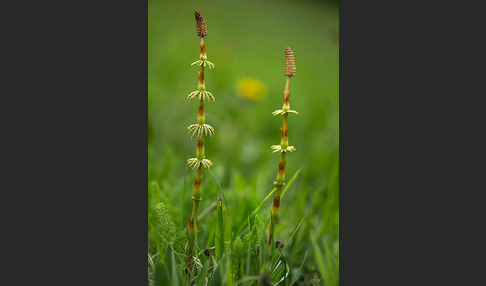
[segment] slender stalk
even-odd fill
[[[274,197],[273,205],[271,211],[271,223],[269,229],[269,239],[268,246],[271,247],[274,233],[274,228],[277,221],[280,207],[280,198],[285,181],[286,154],[288,150],[290,152],[297,150],[293,146],[289,146],[288,135],[288,114],[290,113],[299,114],[295,111],[290,109],[289,99],[290,97],[290,78],[295,75],[295,63],[293,53],[290,48],[286,49],[285,75],[287,76],[286,86],[283,93],[284,103],[282,109],[271,113],[274,115],[283,114],[283,123],[281,128],[282,134],[280,145],[274,145],[270,147],[275,151],[272,152],[280,152],[280,159],[278,163],[279,168],[278,169],[276,180],[274,183],[276,186],[276,191]]]
[[[204,140],[208,133],[211,137],[214,132],[214,128],[205,123],[205,106],[204,99],[214,99],[213,95],[205,89],[205,81],[204,76],[205,70],[205,66],[214,67],[212,63],[207,60],[204,38],[207,34],[205,20],[197,10],[195,13],[197,33],[200,38],[200,59],[192,64],[200,66],[200,71],[197,72],[198,78],[198,89],[188,95],[189,101],[197,97],[199,100],[198,106],[197,123],[193,124],[188,127],[189,133],[193,132],[191,139],[197,134],[197,139],[196,158],[187,159],[189,165],[195,170],[195,179],[193,191],[193,208],[189,224],[188,231],[189,236],[186,263],[188,270],[192,272],[195,252],[195,245],[197,241],[197,228],[199,204],[201,200],[202,188],[202,167],[209,168],[212,164],[211,160],[205,159],[204,148]]]

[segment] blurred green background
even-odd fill
[[[213,162],[212,171],[219,181],[225,193],[229,208],[235,214],[250,213],[272,189],[277,172],[279,155],[271,152],[270,146],[280,143],[282,118],[271,114],[274,110],[281,109],[283,101],[282,93],[285,87],[284,64],[285,47],[290,47],[294,51],[297,73],[291,80],[290,108],[299,111],[298,115],[289,114],[289,143],[298,150],[287,155],[287,181],[300,166],[302,171],[281,202],[280,219],[276,232],[283,238],[295,229],[302,217],[306,217],[296,241],[312,250],[309,234],[314,233],[325,250],[328,245],[338,258],[339,224],[339,28],[338,2],[314,1],[164,1],[148,0],[148,180],[160,184],[160,196],[151,200],[162,200],[171,206],[176,220],[180,219],[181,197],[187,158],[195,157],[196,143],[187,132],[187,126],[196,122],[197,101],[187,101],[187,95],[197,89],[197,67],[189,65],[199,58],[199,38],[196,34],[194,11],[199,10],[205,19],[208,32],[205,42],[208,59],[215,64],[215,69],[206,69],[206,88],[217,100],[206,104],[206,122],[215,128],[215,135],[205,140],[206,157]],[[217,198],[218,189],[209,173],[204,172],[201,212]],[[190,213],[193,178],[192,172],[188,171],[182,222],[188,223]],[[269,198],[262,210],[262,217],[268,216],[272,202]],[[246,215],[239,217],[231,217],[236,226],[246,219]]]

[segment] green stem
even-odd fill
[[[193,209],[192,214],[190,220],[188,232],[190,237],[189,238],[189,247],[188,252],[187,263],[190,264],[192,259],[192,257],[195,253],[195,244],[197,241],[197,230],[198,212],[199,204],[201,200],[202,186],[202,170],[203,166],[201,163],[195,171],[195,179],[193,197],[192,196],[193,204]],[[197,141],[196,158],[201,162],[204,158],[204,138],[198,136]],[[200,99],[198,106],[198,111],[197,120],[198,124],[203,125],[205,124],[204,99]],[[204,66],[201,66],[201,70],[198,74],[199,81],[198,82],[198,89],[204,92],[205,88],[204,71]],[[205,56],[205,52],[204,41],[202,37],[200,45],[201,49],[201,53],[200,57]]]
[[[286,152],[281,152],[281,156],[279,162],[279,167],[276,180],[276,185],[277,185],[271,212],[272,217],[271,222],[269,229],[269,241],[268,243],[269,249],[272,245],[273,236],[274,232],[274,228],[278,217],[280,206],[280,198],[285,179]],[[282,134],[280,145],[282,149],[288,148],[288,113],[283,114],[283,123],[281,128]],[[286,88],[283,93],[284,95],[284,107],[289,107],[290,87],[290,76],[288,76],[286,83]]]

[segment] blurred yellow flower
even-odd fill
[[[266,97],[267,93],[267,89],[266,85],[262,82],[256,79],[250,78],[242,78],[236,83],[236,87],[238,95],[251,100],[258,101],[262,100]]]

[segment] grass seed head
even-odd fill
[[[196,10],[195,13],[196,24],[197,30],[197,35],[202,38],[206,36],[207,34],[206,24],[204,19],[200,13],[200,12]]]
[[[295,76],[296,69],[295,65],[295,61],[294,56],[292,50],[288,47],[287,46],[285,53],[285,75],[291,77],[291,76]]]

